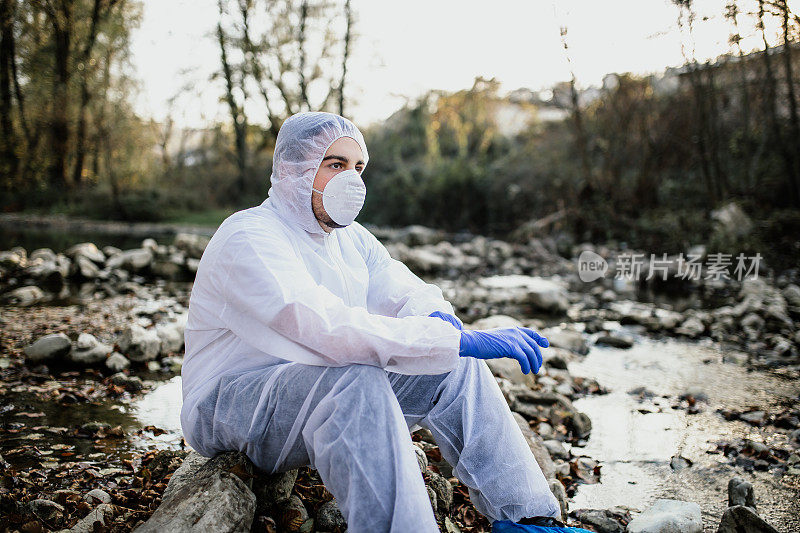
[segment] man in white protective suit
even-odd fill
[[[232,214],[220,225],[202,256],[191,295],[182,373],[183,399],[181,422],[186,442],[206,457],[227,450],[242,450],[259,468],[271,474],[308,465],[316,469],[344,515],[351,533],[438,531],[408,430],[415,423],[430,430],[454,473],[469,489],[472,503],[493,522],[493,531],[584,531],[558,524],[559,506],[483,358],[508,357],[517,358],[524,372],[538,371],[547,340],[527,328],[465,331],[438,287],[416,277],[405,265],[391,258],[379,240],[354,220],[367,193],[361,175],[370,158],[361,132],[347,119],[330,113],[310,112],[294,115],[284,122],[277,138],[268,197],[261,205]]]

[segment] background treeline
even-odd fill
[[[800,18],[785,0],[719,1],[719,14],[730,23],[730,53],[712,61],[699,61],[687,50],[684,65],[661,76],[609,75],[601,89],[582,90],[574,76],[546,96],[522,90],[501,96],[496,80],[477,79],[473,87],[454,93],[433,91],[404,107],[384,122],[364,130],[372,159],[365,175],[369,193],[361,220],[383,225],[422,224],[454,231],[496,234],[541,232],[555,227],[575,240],[605,241],[613,239],[659,252],[685,251],[687,245],[710,241],[713,210],[735,200],[756,222],[753,233],[728,245],[743,251],[775,250],[789,258],[800,258],[800,121],[798,117],[800,66]],[[227,117],[199,130],[179,129],[171,116],[159,123],[138,117],[130,105],[137,83],[129,77],[130,34],[141,17],[141,5],[131,0],[1,0],[2,42],[0,46],[0,186],[3,210],[37,209],[111,218],[158,220],[217,209],[221,212],[257,204],[265,195],[275,137],[284,118],[303,109],[349,113],[347,61],[357,41],[357,18],[348,1],[275,0],[219,1],[219,19],[213,35],[219,53],[217,74],[209,83],[217,88]],[[699,29],[692,1],[674,0],[678,24],[689,41]],[[759,36],[762,45],[757,50],[743,50],[741,33]],[[568,28],[560,29],[567,58],[570,54]]]

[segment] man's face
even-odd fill
[[[313,188],[323,192],[327,184],[335,175],[345,170],[353,169],[361,173],[364,167],[363,154],[359,145],[355,140],[349,137],[340,137],[328,148],[318,169],[313,184]],[[323,195],[313,190],[311,199],[313,213],[323,229],[329,233],[334,229],[344,227],[334,222],[323,207]]]

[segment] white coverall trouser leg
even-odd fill
[[[470,496],[477,510],[492,520],[518,520],[526,516],[559,516],[559,506],[484,360],[462,357],[456,369],[446,374],[413,376],[388,372],[381,368],[367,365],[328,367],[288,363],[222,376],[219,387],[199,404],[198,451],[206,455],[233,449],[243,450],[258,467],[267,472],[278,472],[309,465],[316,468],[329,491],[334,495],[351,532],[429,532],[438,531],[408,431],[414,423],[431,430],[445,460],[453,466],[454,475],[469,488]]]

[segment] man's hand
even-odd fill
[[[463,330],[463,324],[456,316],[438,311],[435,311],[428,316],[432,317],[436,317],[450,323],[460,330]]]
[[[489,330],[463,330],[461,334],[460,349],[459,355],[485,359],[508,357],[517,359],[520,364],[523,373],[527,374],[532,370],[536,374],[542,365],[542,358],[540,347],[545,348],[549,346],[549,341],[531,329],[522,327],[514,327],[512,328],[500,328]]]

